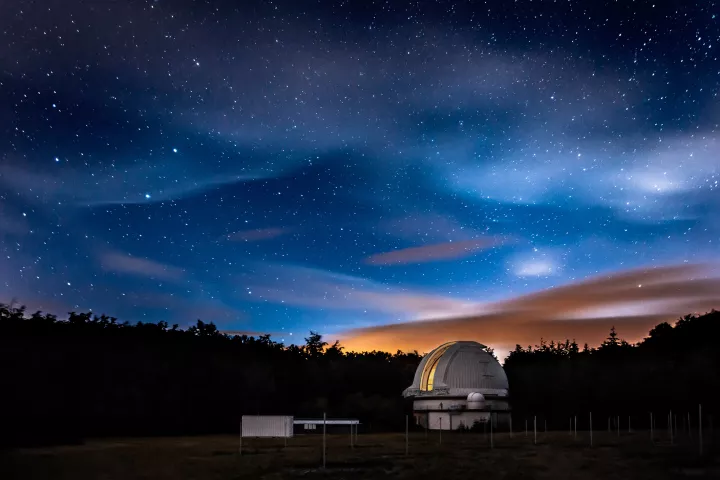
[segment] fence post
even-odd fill
[[[490,415],[490,443],[491,449],[494,449],[493,430],[492,412]]]
[[[536,420],[536,416],[534,416],[533,426],[534,428],[534,443],[536,446],[537,442],[537,429]]]
[[[589,422],[590,428],[590,445],[592,448],[593,444],[593,438],[592,419],[592,414],[590,411],[590,418]]]
[[[702,423],[702,407],[700,403],[699,405],[699,411],[698,409],[699,415],[698,431],[699,439],[699,452],[701,456],[703,453],[703,444]]]
[[[670,442],[672,446],[674,443],[673,431],[672,418],[672,411],[670,411],[669,414],[668,420],[668,424],[670,436]]]
[[[323,469],[327,468],[326,467],[326,414],[324,411],[323,416],[323,438],[322,447],[323,451],[322,453]]]
[[[241,416],[240,423],[239,444],[239,455],[242,455],[242,418]]]
[[[650,412],[650,431],[651,443],[655,444],[654,443],[654,429],[653,414],[654,413]]]
[[[409,453],[409,436],[408,438],[409,432],[409,424],[408,415],[406,415],[405,436],[405,455],[407,456]]]
[[[575,414],[574,419],[574,439],[577,440],[577,417]]]
[[[509,417],[509,429],[510,437],[512,440],[513,436],[512,419],[512,414],[510,414]]]

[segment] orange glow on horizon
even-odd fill
[[[677,319],[691,312],[705,312],[720,307],[720,278],[709,273],[708,265],[679,265],[626,271],[610,276],[597,277],[492,304],[486,313],[448,319],[409,322],[348,331],[339,337],[347,351],[398,351],[426,353],[443,343],[458,340],[473,340],[492,347],[501,361],[516,344],[524,346],[540,344],[541,338],[548,342],[574,340],[580,345],[597,346],[606,339],[611,327],[615,326],[621,338],[633,344],[646,337],[651,329],[661,322],[674,323]]]

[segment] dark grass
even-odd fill
[[[605,431],[594,434],[594,446],[590,447],[588,433],[579,431],[577,441],[567,432],[540,433],[535,446],[532,435],[503,433],[494,436],[495,448],[491,449],[488,435],[444,432],[441,445],[439,433],[411,433],[410,452],[406,457],[404,434],[360,435],[358,445],[351,449],[349,434],[328,436],[326,469],[322,468],[321,436],[300,436],[290,439],[286,448],[282,439],[244,439],[243,454],[238,453],[239,442],[237,436],[109,439],[88,441],[82,445],[14,450],[0,454],[0,479],[103,479],[107,480],[154,479],[290,479],[294,478],[373,479],[377,478],[450,480],[455,479],[596,479],[600,480],[635,479],[720,478],[720,464],[709,439],[705,439],[706,455],[698,456],[697,439],[686,435],[678,438],[675,445],[670,445],[668,439],[659,437],[653,445],[648,432],[623,433],[620,438]]]

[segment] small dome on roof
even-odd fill
[[[474,392],[467,395],[467,410],[477,410],[485,408],[485,397],[482,393]]]
[[[469,402],[484,402],[485,398],[484,395],[478,392],[473,392],[468,395],[467,400]]]
[[[442,344],[425,356],[417,368],[413,383],[404,393],[405,396],[466,396],[474,393],[495,396],[507,396],[509,387],[507,377],[501,365],[488,350],[486,346],[473,341],[457,341]]]

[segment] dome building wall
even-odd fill
[[[486,424],[491,421],[494,428],[506,425],[509,421],[510,412],[508,379],[502,367],[483,344],[470,341],[457,341],[441,345],[425,356],[416,371],[412,385],[403,392],[404,396],[413,400],[413,409],[416,422],[423,427],[431,429],[452,430],[463,427],[471,427],[477,422]]]

